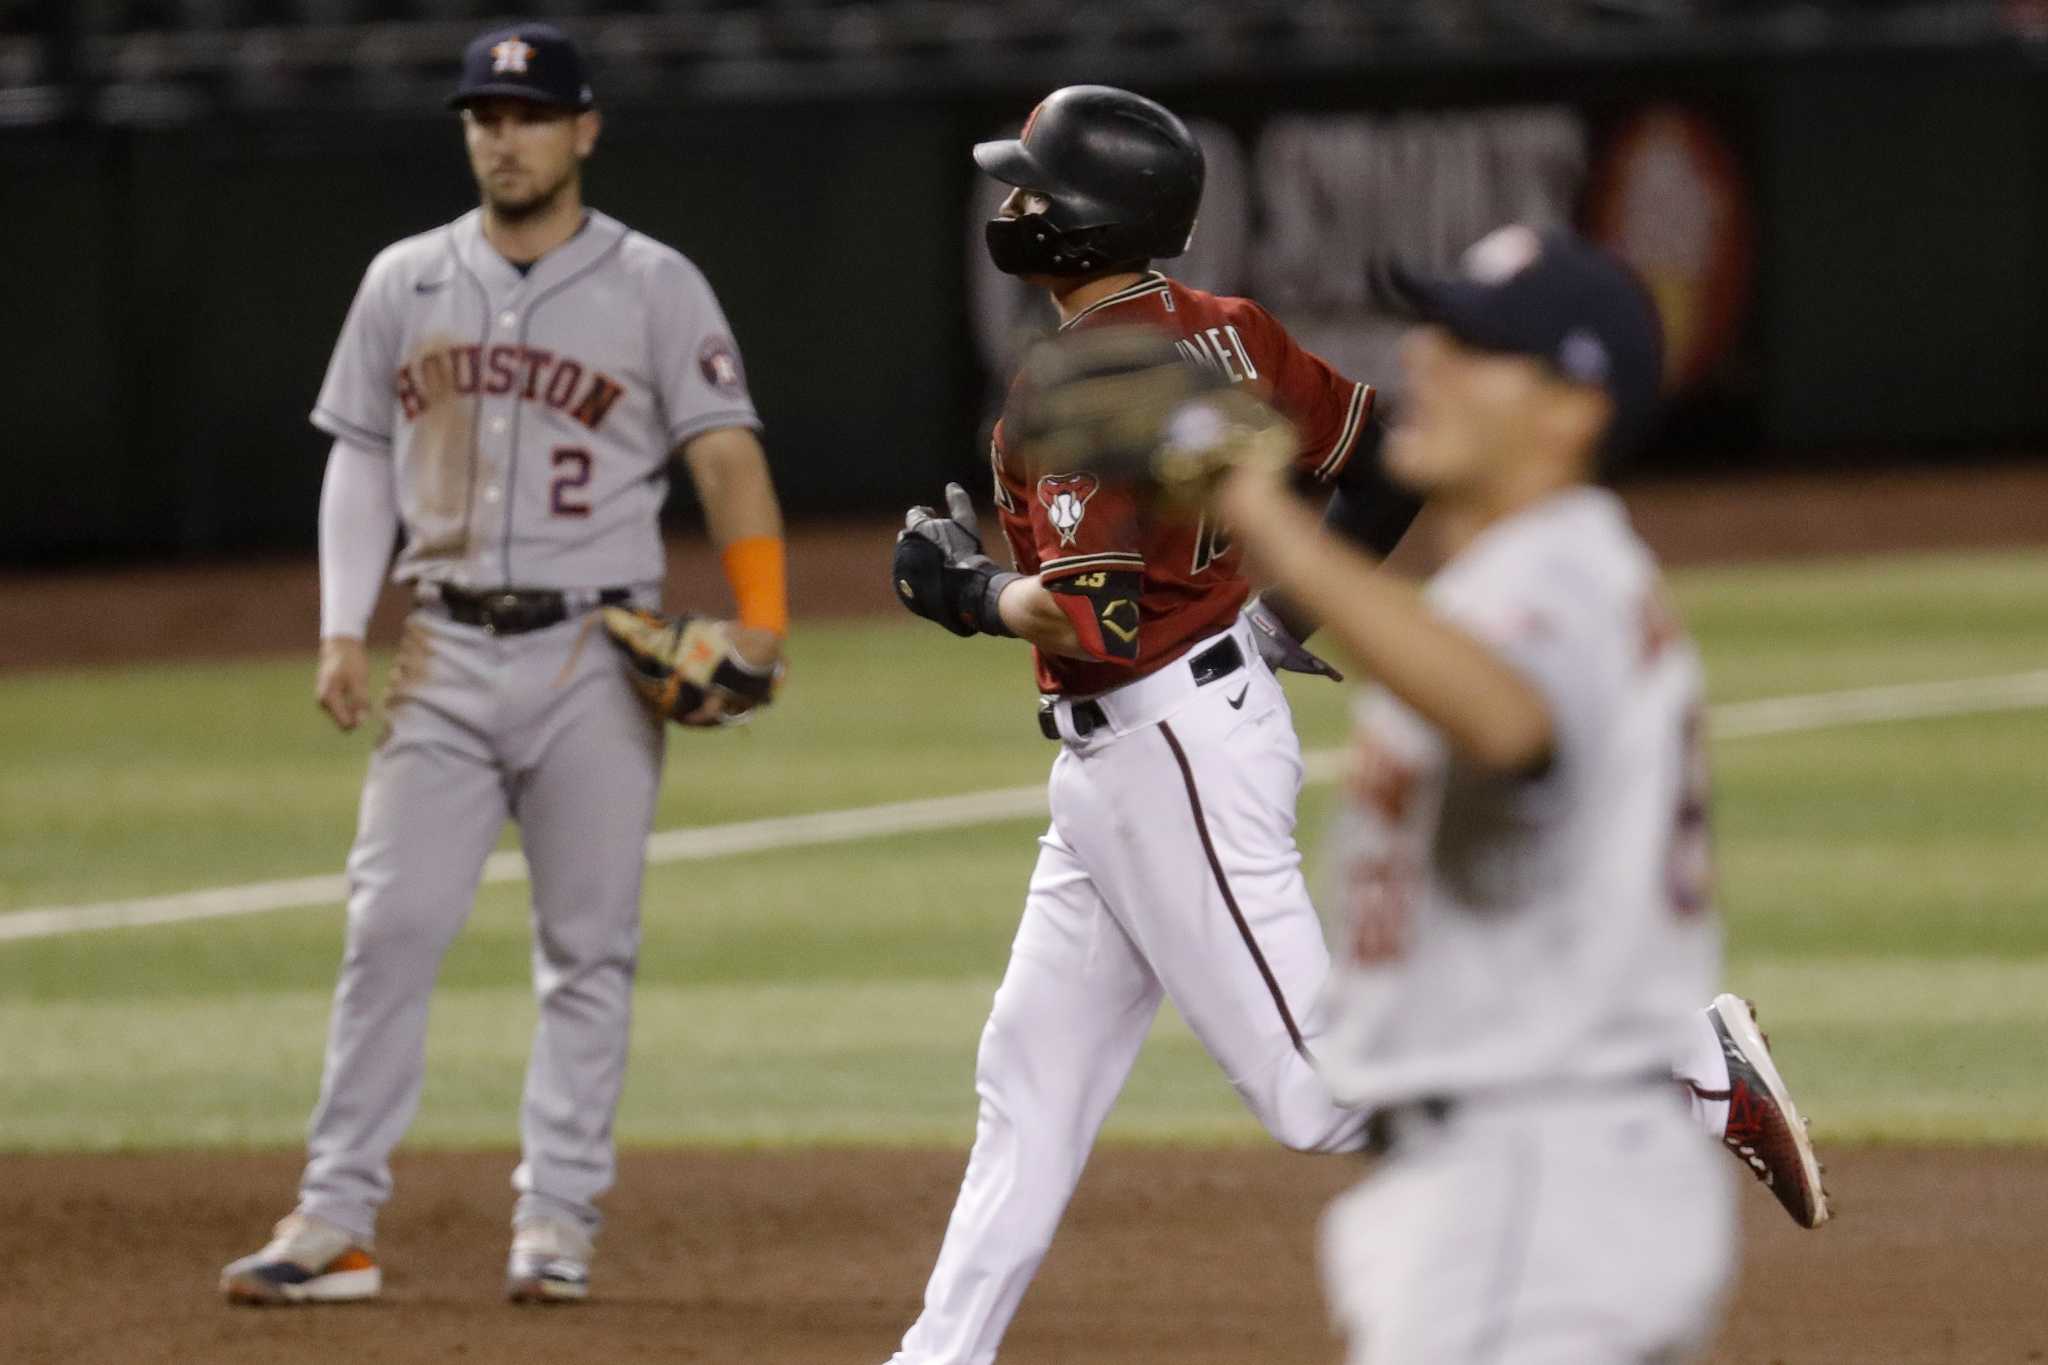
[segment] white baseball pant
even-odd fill
[[[1317,1029],[1314,1011],[1330,963],[1292,837],[1303,765],[1286,698],[1241,623],[1231,631],[1244,664],[1201,686],[1188,665],[1225,636],[1199,642],[1182,660],[1097,700],[1109,724],[1077,737],[1069,703],[1059,706],[1063,742],[1049,782],[1051,816],[1006,972],[981,1040],[975,1078],[980,1104],[974,1148],[919,1317],[893,1365],[987,1365],[1050,1243],[1102,1123],[1128,1075],[1163,997],[1169,998],[1258,1119],[1284,1145],[1308,1152],[1361,1147],[1366,1116],[1336,1105],[1309,1060]]]
[[[1709,1336],[1732,1269],[1735,1230],[1732,1173],[1671,1085],[1654,1083],[1608,1094],[1531,1091],[1528,1096],[1468,1102],[1439,1120],[1408,1109],[1389,1114],[1393,1149],[1361,1184],[1329,1206],[1321,1230],[1321,1267],[1334,1320],[1348,1342],[1347,1365],[1671,1365],[1690,1358]]]

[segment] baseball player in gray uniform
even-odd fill
[[[1245,464],[1224,480],[1216,503],[1253,555],[1318,616],[1325,634],[1378,682],[1360,705],[1347,803],[1333,840],[1342,924],[1320,1066],[1341,1100],[1372,1109],[1383,1162],[1325,1217],[1322,1257],[1328,1295],[1355,1365],[1493,1361],[1506,1365],[1640,1365],[1681,1360],[1707,1336],[1733,1260],[1734,1210],[1723,1172],[1671,1075],[1692,1076],[1695,1101],[1729,1105],[1726,1125],[1760,1141],[1746,1110],[1776,1109],[1768,1156],[1811,1191],[1800,1221],[1814,1227],[1828,1214],[1811,1148],[1743,1001],[1723,994],[1707,1013],[1720,1056],[1700,1058],[1698,1008],[1719,974],[1720,930],[1711,908],[1701,664],[1618,500],[1589,483],[1599,465],[1642,436],[1659,391],[1659,328],[1651,303],[1620,264],[1570,234],[1511,226],[1476,245],[1457,280],[1400,279],[1425,322],[1404,344],[1410,399],[1385,448],[1389,474],[1432,500],[1454,553],[1420,594],[1327,538],[1281,483]]]
[[[333,440],[320,503],[322,637],[316,699],[344,731],[367,715],[366,621],[402,529],[395,576],[416,594],[389,681],[385,732],[370,762],[351,857],[346,943],[298,1205],[263,1249],[224,1268],[221,1288],[233,1302],[361,1300],[380,1292],[374,1221],[391,1188],[388,1159],[419,1103],[429,996],[442,955],[470,912],[484,861],[508,818],[517,821],[531,874],[538,1023],[525,1088],[507,1292],[517,1302],[584,1298],[600,1196],[614,1180],[613,1119],[625,1069],[644,853],[661,775],[665,729],[641,702],[594,614],[605,603],[656,607],[665,565],[658,521],[674,452],[691,473],[740,606],[732,647],[750,669],[773,669],[787,618],[780,516],[736,346],[711,287],[684,255],[582,205],[579,171],[601,128],[579,52],[552,26],[526,24],[485,35],[469,46],[455,95],[482,207],[380,252],[361,281],[312,417]],[[731,720],[732,702],[711,696],[684,723]]]

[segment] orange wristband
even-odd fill
[[[787,597],[784,541],[781,537],[764,535],[741,539],[725,547],[722,553],[722,564],[736,601],[739,621],[746,626],[771,631],[779,636],[787,634],[789,616]]]

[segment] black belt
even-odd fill
[[[1234,637],[1226,637],[1187,662],[1197,687],[1203,686],[1233,673],[1244,665],[1243,653]],[[1107,716],[1098,701],[1090,700],[1072,704],[1070,708],[1071,725],[1077,737],[1084,737],[1107,726]],[[1057,699],[1046,698],[1041,700],[1038,716],[1039,729],[1047,739],[1061,739],[1056,713]]]
[[[515,635],[543,629],[564,621],[569,615],[567,596],[562,591],[545,589],[508,589],[486,592],[476,592],[446,584],[432,590],[450,619],[461,624],[477,626],[494,635]],[[597,605],[612,605],[630,601],[630,589],[617,587],[600,590],[596,597]]]
[[[1474,1092],[1460,1096],[1442,1095],[1425,1096],[1375,1110],[1369,1115],[1364,1131],[1366,1155],[1384,1155],[1395,1147],[1399,1128],[1413,1118],[1441,1125],[1466,1105],[1504,1098],[1528,1099],[1541,1095],[1604,1094],[1661,1086],[1672,1087],[1676,1084],[1673,1074],[1663,1069],[1624,1076],[1543,1083]]]
[[[1447,1119],[1459,1106],[1459,1100],[1449,1097],[1433,1096],[1386,1108],[1376,1109],[1369,1115],[1364,1132],[1365,1140],[1364,1153],[1383,1156],[1395,1146],[1395,1128],[1411,1117],[1420,1117],[1439,1123]]]

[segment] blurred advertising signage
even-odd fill
[[[1667,391],[1683,392],[1703,383],[1735,345],[1747,312],[1754,267],[1754,226],[1749,193],[1738,159],[1713,124],[1699,114],[1673,106],[1653,106],[1626,118],[1614,129],[1592,171],[1585,198],[1585,229],[1634,265],[1656,299],[1665,329]]]
[[[1659,298],[1680,321],[1673,356],[1684,356],[1689,377],[1710,364],[1740,323],[1749,270],[1747,205],[1729,153],[1703,122],[1674,109],[1654,109],[1630,118],[1620,139],[1600,136],[1576,107],[1541,105],[1398,114],[1279,114],[1266,119],[1248,136],[1210,120],[1190,119],[1209,163],[1203,207],[1190,253],[1161,267],[1196,287],[1254,297],[1277,315],[1301,341],[1348,373],[1390,387],[1397,383],[1394,351],[1403,325],[1386,312],[1385,267],[1392,260],[1448,271],[1468,246],[1505,222],[1572,223],[1590,203],[1595,230],[1644,270]],[[993,376],[1008,375],[1028,341],[1051,329],[1053,315],[1042,295],[994,271],[981,247],[981,225],[1002,199],[1002,188],[981,181],[968,211],[969,297],[981,357]]]

